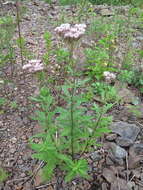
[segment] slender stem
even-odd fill
[[[80,155],[80,157],[85,153],[91,141],[92,137],[94,137],[94,136],[96,132],[96,130],[102,117],[103,113],[104,112],[101,112],[96,122],[95,126],[91,135],[90,138],[87,139],[87,141],[86,145],[84,149]]]
[[[74,99],[75,85],[76,80],[75,76],[74,67],[75,69],[74,64],[74,60],[73,55],[74,49],[74,45],[71,41],[70,48],[70,55],[69,57],[71,65],[70,63],[70,65],[72,69],[73,87],[72,85],[71,96],[71,105],[70,109],[71,121],[71,148],[72,154],[71,152],[72,156],[72,160],[74,160],[74,109],[73,111],[74,107],[74,102],[73,97]]]
[[[18,29],[19,41],[20,49],[21,63],[23,67],[24,63],[23,54],[22,48],[23,50],[22,43],[22,38],[21,33],[20,20],[19,7],[19,3],[20,2],[16,1],[16,7],[17,21]]]
[[[71,144],[72,156],[72,160],[74,160],[74,121],[73,108],[74,104],[73,106],[73,98],[74,92],[74,88],[72,89],[71,100],[71,109],[70,107],[71,111],[70,109],[71,119]]]
[[[81,21],[81,17],[84,11],[84,6],[85,8],[86,2],[88,0],[83,0],[81,6],[78,16],[78,21],[80,22]]]

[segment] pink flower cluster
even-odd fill
[[[106,71],[103,73],[103,77],[104,76],[106,81],[109,82],[111,82],[115,80],[116,78],[116,74],[113,73],[108,71]]]
[[[63,37],[65,39],[70,39],[77,40],[85,33],[86,25],[87,24],[77,24],[73,25],[66,23],[68,24],[62,24],[58,27],[55,28],[55,32],[59,35]]]
[[[29,70],[27,71],[33,73],[39,71],[40,71],[44,69],[44,66],[42,62],[41,64],[41,60],[30,60],[28,64],[26,64],[21,68],[24,70]]]

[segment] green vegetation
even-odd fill
[[[7,172],[3,169],[1,167],[0,169],[0,183],[4,182],[7,178],[8,176]]]
[[[89,1],[83,0],[78,1],[74,0],[59,0],[62,7],[63,14],[52,24],[57,29],[51,33],[48,30],[43,37],[45,41],[45,51],[42,56],[42,60],[30,60],[33,58],[27,49],[26,39],[22,37],[21,30],[21,24],[20,5],[16,4],[16,20],[11,16],[2,16],[0,19],[0,67],[10,66],[11,70],[11,74],[2,76],[0,80],[1,88],[6,89],[6,81],[9,76],[13,80],[13,73],[16,60],[15,49],[18,48],[18,53],[21,60],[21,68],[20,75],[25,79],[27,73],[36,80],[38,88],[38,95],[31,97],[31,103],[36,110],[35,114],[32,118],[39,123],[44,132],[37,134],[30,138],[30,143],[31,147],[34,151],[33,158],[44,161],[43,174],[44,180],[50,180],[55,174],[55,169],[60,169],[63,173],[65,181],[68,182],[77,177],[90,178],[88,173],[89,167],[89,163],[84,157],[85,153],[91,153],[97,147],[102,145],[97,143],[97,139],[106,133],[111,132],[108,128],[112,122],[112,117],[109,112],[115,104],[118,105],[121,99],[118,94],[116,83],[119,83],[124,86],[136,88],[139,94],[143,95],[143,79],[142,68],[143,54],[142,47],[134,45],[134,35],[137,29],[142,32],[143,10],[138,7],[142,1],[126,0],[93,0]],[[119,5],[130,4],[125,16],[121,14],[116,9],[112,15],[96,14],[94,8],[90,2],[97,4]],[[0,110],[6,105],[10,109],[17,109],[19,104],[13,96],[12,101],[6,97],[0,97]],[[137,106],[130,106],[129,111],[139,117],[140,113]],[[0,182],[4,181],[8,176],[1,168],[0,173]],[[70,5],[71,11],[71,15],[66,15],[65,5]],[[84,35],[93,43],[83,46],[84,39]],[[16,26],[18,29],[18,39],[14,38]],[[57,41],[52,42],[55,32],[58,36]],[[48,3],[52,4],[51,0],[44,0]],[[59,23],[64,25],[59,27]],[[77,68],[81,64],[81,69]],[[92,113],[87,115],[88,111]],[[87,22],[88,20],[88,24],[83,24]],[[5,89],[5,96],[7,95]]]

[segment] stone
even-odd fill
[[[106,140],[111,141],[115,140],[117,138],[117,134],[111,134],[106,136]]]
[[[18,142],[17,141],[17,139],[18,138],[15,137],[11,138],[11,142],[14,143]]]
[[[103,174],[103,177],[108,181],[106,182],[113,183],[115,181],[116,177],[114,173],[111,169],[105,168],[103,170],[102,176]]]
[[[15,148],[11,148],[9,152],[13,154],[17,151],[16,150]]]
[[[132,43],[132,47],[136,49],[139,48],[140,43],[135,41],[133,42]]]
[[[130,90],[126,88],[118,88],[118,94],[122,101],[122,102],[127,103],[132,103],[132,102],[135,98],[135,94]]]
[[[127,183],[127,185],[130,189],[134,189],[135,185],[135,183],[130,181]]]
[[[92,153],[91,152],[91,156],[92,160],[96,161],[100,161],[102,159],[102,155],[99,155],[101,154],[97,151],[96,151]]]
[[[139,167],[140,165],[141,157],[134,155],[129,155],[128,160],[128,165],[129,169],[134,169]]]
[[[4,190],[11,190],[10,186],[7,185],[7,184],[4,186]]]
[[[116,165],[123,166],[124,163],[124,160],[120,158],[116,158],[115,155],[113,155],[113,153],[111,152],[109,153],[108,157],[107,157],[108,159],[106,159],[106,163],[108,163],[108,165],[110,165],[111,166],[116,164]],[[111,161],[113,161],[111,162]],[[108,162],[107,162],[108,161]],[[112,164],[113,163],[113,164]]]
[[[106,164],[109,166],[114,165],[114,163],[110,157],[108,155],[106,158]]]
[[[20,176],[22,178],[23,178],[27,175],[25,173],[21,173]]]
[[[128,138],[118,137],[116,140],[117,145],[118,145],[122,147],[131,147],[129,146],[133,145],[133,141],[132,140]]]
[[[108,190],[108,187],[107,183],[102,183],[102,190]]]
[[[122,148],[114,143],[110,143],[110,146],[112,153],[115,157],[115,158],[120,159],[126,158],[127,153],[125,149]]]
[[[143,155],[143,144],[141,143],[137,143],[133,145],[129,150],[130,155]]]
[[[143,41],[143,36],[137,36],[136,39],[142,41]]]
[[[133,141],[133,143],[136,139],[140,131],[140,127],[138,127],[138,126],[134,124],[130,124],[126,122],[120,121],[119,122],[115,122],[109,127],[112,131],[113,132],[121,136],[121,137],[129,139]]]
[[[143,152],[143,144],[141,143],[138,143],[134,144],[131,148],[130,146],[129,153],[129,159],[128,160],[129,168],[133,169],[139,167],[141,164]]]
[[[132,188],[129,188],[127,184],[126,180],[119,178],[117,178],[111,185],[111,186],[110,190],[118,190],[116,189],[125,190],[132,190]]]

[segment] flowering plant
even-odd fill
[[[24,70],[28,70],[28,72],[33,73],[38,72],[36,71],[40,71],[44,69],[44,66],[42,62],[40,61],[42,60],[30,60],[29,63],[25,64],[22,68]]]
[[[113,73],[108,71],[105,71],[103,74],[104,77],[107,83],[108,81],[110,83],[116,79],[116,74]]]
[[[58,27],[55,28],[55,32],[60,36],[67,40],[72,40],[70,39],[74,40],[77,40],[81,38],[85,32],[86,24],[78,24],[72,25],[68,23],[64,24],[62,24]]]

